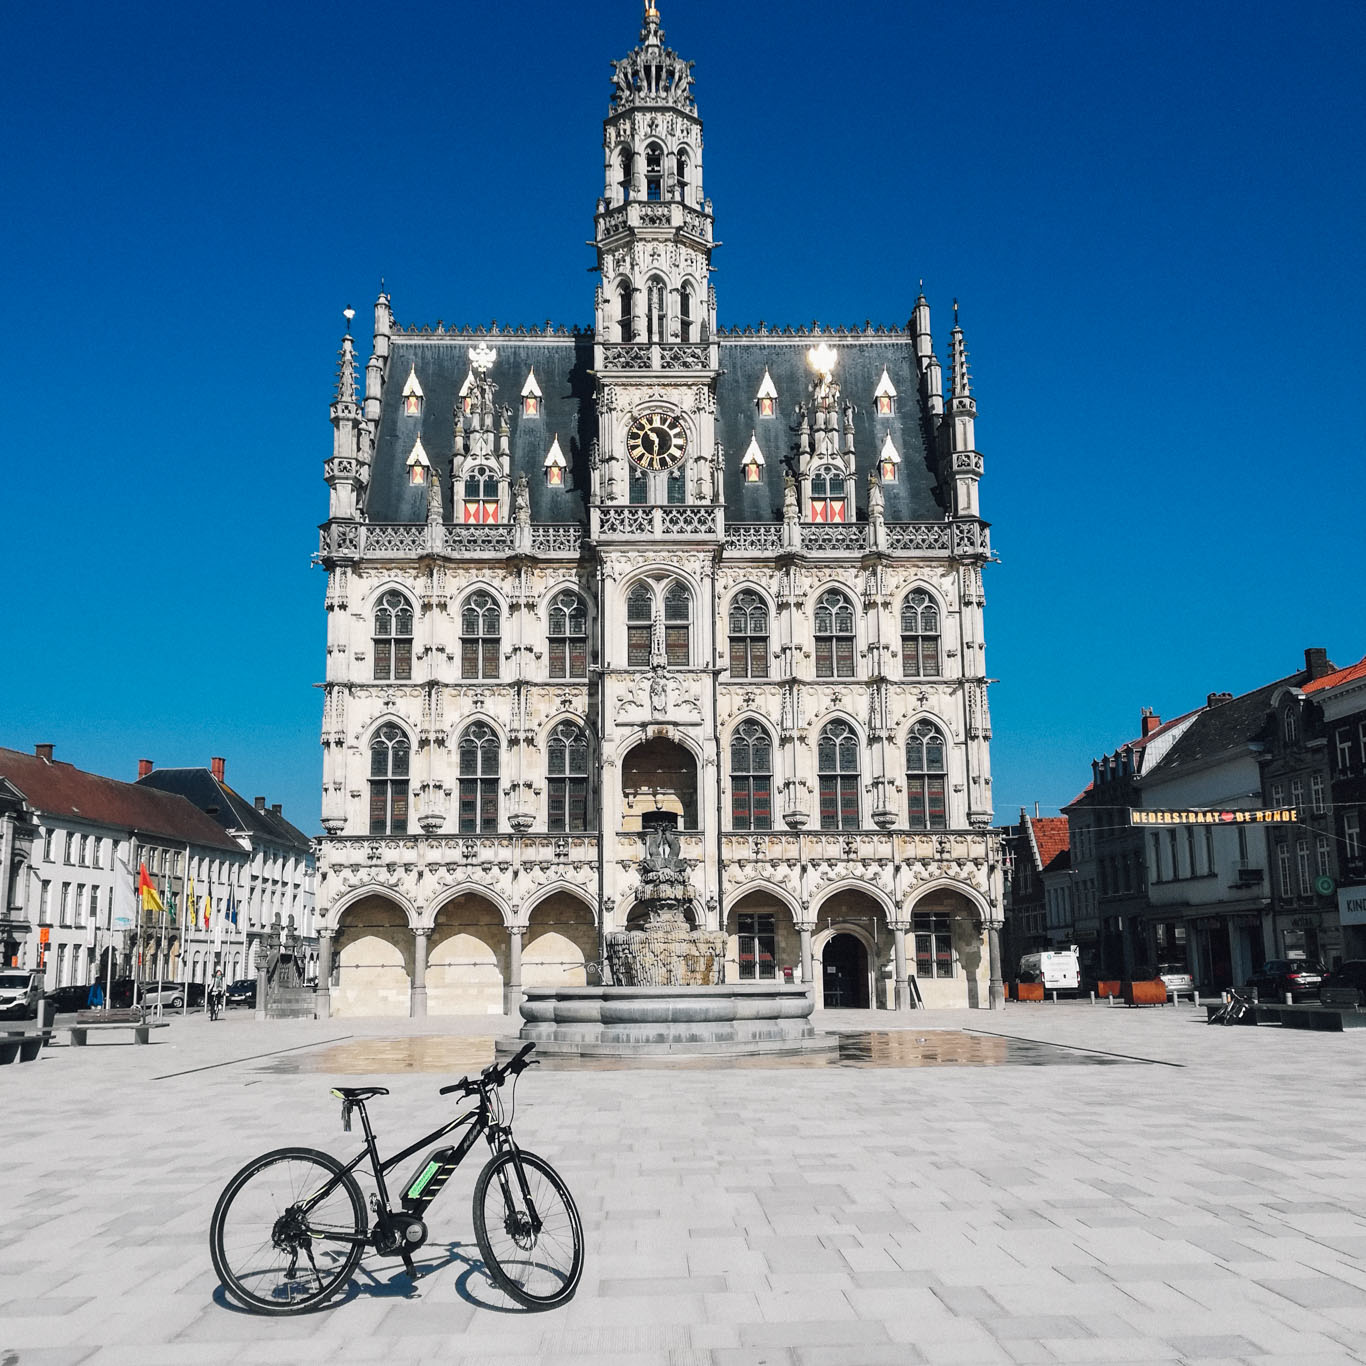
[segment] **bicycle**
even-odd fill
[[[308,1148],[282,1148],[261,1155],[241,1169],[224,1188],[211,1219],[210,1246],[213,1265],[226,1291],[244,1307],[264,1314],[283,1315],[318,1308],[345,1287],[368,1249],[401,1258],[411,1281],[418,1279],[411,1254],[428,1239],[425,1212],[481,1135],[493,1152],[475,1181],[473,1204],[474,1232],[490,1279],[523,1307],[542,1310],[567,1302],[576,1291],[584,1268],[580,1213],[561,1178],[545,1160],[516,1146],[511,1128],[516,1078],[530,1065],[531,1042],[505,1065],[489,1064],[476,1079],[465,1077],[438,1092],[478,1098],[478,1105],[388,1158],[381,1159],[365,1101],[389,1092],[383,1087],[334,1088],[331,1093],[342,1101],[343,1130],[350,1131],[352,1112],[358,1110],[365,1135],[363,1151],[345,1165],[328,1153]],[[400,1207],[392,1207],[384,1175],[421,1149],[468,1125],[456,1145],[433,1148],[404,1187]],[[368,1157],[377,1189],[371,1197],[372,1224],[354,1172]],[[499,1088],[514,1078],[513,1103],[506,1116]]]
[[[1230,1026],[1240,1023],[1253,1009],[1255,1002],[1252,995],[1230,987],[1227,1001],[1218,1009],[1211,1012],[1206,1023]]]
[[[222,1010],[222,994],[210,991],[207,999],[208,1017],[211,1022],[217,1020]]]

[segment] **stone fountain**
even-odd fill
[[[639,870],[638,910],[644,913],[638,927],[612,933],[606,938],[606,963],[612,984],[592,987],[528,988],[520,1011],[525,1022],[516,1041],[499,1042],[499,1052],[513,1051],[524,1041],[535,1041],[543,1055],[614,1056],[665,1054],[752,1054],[834,1050],[837,1036],[817,1034],[810,1022],[814,1001],[806,986],[772,983],[725,984],[726,935],[722,931],[691,928],[689,913],[696,915],[696,899],[675,831],[658,827],[650,831]]]

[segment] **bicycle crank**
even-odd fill
[[[428,1230],[424,1221],[414,1215],[402,1212],[390,1212],[387,1229],[377,1222],[373,1234],[373,1240],[376,1250],[385,1255],[406,1254],[421,1246],[428,1239]]]

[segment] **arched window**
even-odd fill
[[[383,594],[374,614],[373,639],[374,679],[386,681],[410,679],[412,675],[413,609],[405,596],[395,590]]]
[[[647,322],[647,342],[658,343],[666,342],[666,287],[664,281],[652,277],[646,284]]]
[[[677,196],[681,202],[687,204],[691,202],[690,198],[689,173],[690,168],[688,155],[685,150],[680,150],[676,156],[676,176]]]
[[[498,807],[499,744],[495,732],[486,723],[476,722],[465,731],[458,745],[459,787],[459,829],[462,834],[493,832],[497,829]]]
[[[628,493],[630,505],[643,506],[649,502],[649,479],[647,474],[633,463],[629,466],[628,481]]]
[[[624,343],[630,343],[633,339],[633,332],[632,311],[633,307],[632,288],[628,282],[623,282],[618,289],[618,316],[619,340]]]
[[[480,590],[465,601],[461,616],[461,677],[468,679],[495,679],[499,677],[501,622],[500,608],[489,593]]]
[[[664,154],[663,149],[658,143],[650,143],[645,150],[646,199],[651,202],[659,202],[663,197],[663,176]]]
[[[666,501],[668,505],[675,506],[683,505],[687,501],[686,490],[686,465],[680,465],[669,472],[666,482]]]
[[[588,670],[587,611],[584,601],[576,592],[565,590],[552,600],[549,613],[549,670],[551,679],[586,679]]]
[[[632,150],[628,147],[623,147],[620,154],[619,167],[619,180],[620,199],[623,204],[630,199],[634,157]]]
[[[1296,743],[1298,736],[1298,717],[1292,706],[1288,707],[1284,714],[1284,724],[1283,729],[1285,741],[1289,744]]]
[[[736,830],[770,830],[772,826],[772,742],[768,731],[757,722],[745,721],[737,727],[731,742],[732,827]]]
[[[816,677],[821,678],[852,678],[855,674],[855,620],[853,603],[843,592],[831,588],[817,600],[814,619]]]
[[[820,827],[824,829],[858,829],[860,825],[859,779],[860,775],[858,736],[851,726],[843,720],[836,720],[825,726],[819,737],[817,759],[819,789]]]
[[[909,678],[940,676],[940,623],[938,607],[926,591],[916,588],[908,596],[903,605],[901,616],[901,643],[903,676]]]
[[[768,612],[764,601],[754,590],[742,590],[731,602],[729,614],[730,673],[733,678],[765,678],[769,677]]]
[[[691,285],[685,283],[681,288],[679,302],[680,341],[684,343],[690,343],[693,339],[693,294]]]
[[[588,830],[588,744],[586,735],[582,728],[573,722],[565,721],[556,726],[551,735],[547,749],[548,798],[548,829],[552,832],[580,832]]]
[[[499,519],[499,481],[497,473],[492,467],[480,465],[468,470],[463,481],[463,506],[462,519],[464,523],[496,523]]]
[[[628,668],[649,667],[651,657],[654,608],[654,594],[648,583],[639,583],[632,588],[627,600]]]
[[[818,522],[847,522],[847,484],[844,472],[836,466],[826,465],[817,468],[811,478],[811,521]]]
[[[691,594],[685,586],[675,582],[669,586],[664,595],[665,652],[667,663],[672,667],[686,667],[690,661]]]
[[[906,743],[906,768],[910,829],[947,829],[946,782],[946,746],[944,737],[937,727],[928,721],[920,721],[912,728]]]
[[[409,788],[410,740],[398,725],[386,722],[371,741],[370,810],[369,830],[371,834],[401,834],[407,832]]]

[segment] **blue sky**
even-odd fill
[[[987,578],[996,816],[1068,801],[1089,777],[1089,759],[1135,734],[1141,705],[1173,717],[1215,690],[1242,691],[1292,671],[1313,644],[1343,664],[1366,654],[1360,519],[1366,502],[1363,263],[1366,6],[1230,2],[767,5],[661,0],[668,41],[693,60],[719,238],[715,279],[722,322],[905,323],[923,277],[941,358],[956,296],[972,357],[986,472],[981,498],[1001,560]],[[229,780],[248,797],[263,793],[308,832],[317,828],[324,581],[309,562],[328,503],[322,473],[343,306],[367,318],[382,275],[401,322],[591,322],[591,234],[610,61],[634,45],[638,4],[306,5],[283,0],[265,7],[26,6],[8,15],[0,180],[6,187],[4,369],[9,401],[0,458],[8,585],[1,607],[0,745],[47,743],[78,766],[131,779],[141,756],[167,767],[227,756]]]

